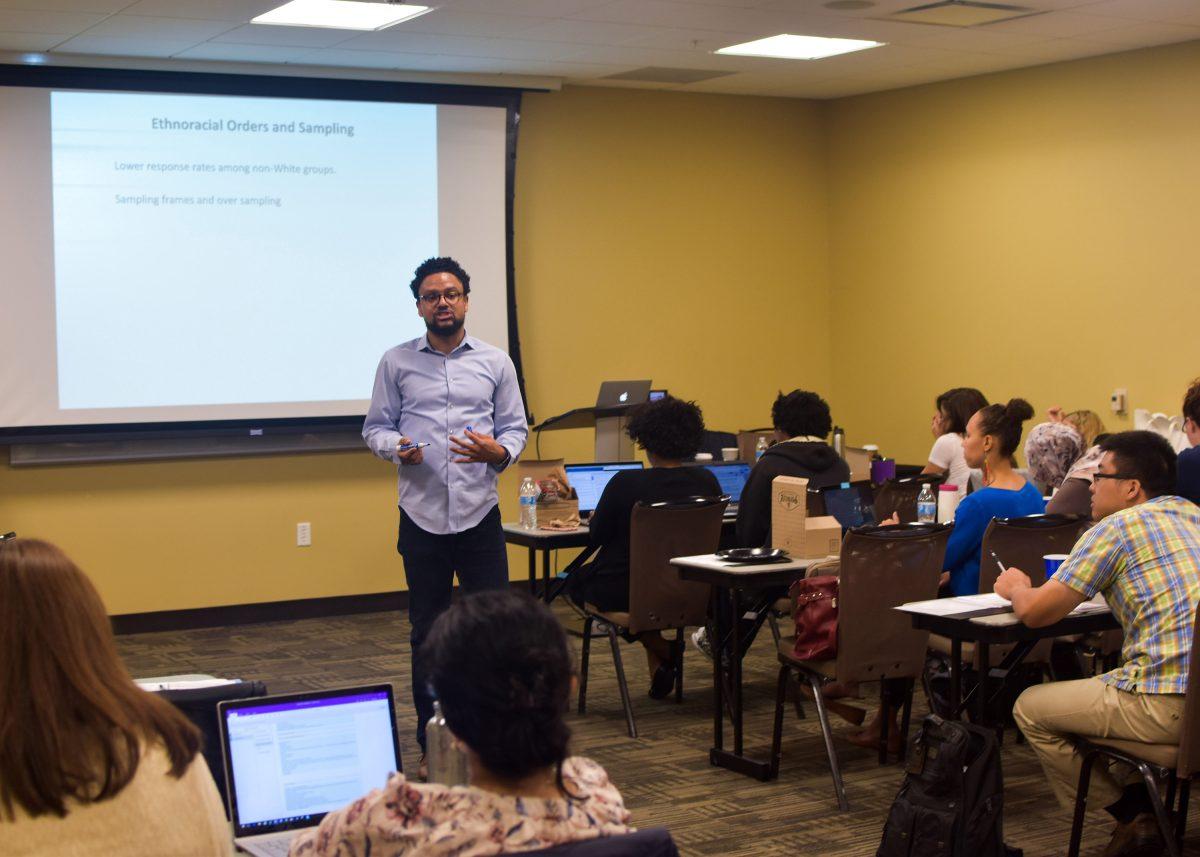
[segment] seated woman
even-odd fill
[[[1067,422],[1044,422],[1036,425],[1030,430],[1024,449],[1030,476],[1041,492],[1048,495],[1062,484],[1073,465],[1084,453],[1083,439],[1078,431]]]
[[[963,439],[969,419],[979,410],[989,404],[981,392],[974,388],[953,388],[939,395],[936,400],[936,410],[931,427],[935,440],[922,473],[946,476],[946,483],[956,485],[959,498],[965,495],[970,481],[970,469],[965,461],[962,450]]]
[[[1190,447],[1179,453],[1177,460],[1177,484],[1176,493],[1196,504],[1200,504],[1200,377],[1189,385],[1183,403],[1184,428]]]
[[[105,608],[90,581],[59,548],[39,540],[19,538],[0,543],[0,761],[0,850],[7,856],[60,854],[203,856],[232,854],[231,835],[220,798],[199,748],[200,732],[168,702],[136,686],[119,659]]]
[[[1025,400],[1017,398],[1004,405],[992,404],[978,411],[969,421],[963,445],[964,457],[968,466],[983,469],[983,488],[965,496],[956,509],[954,527],[947,546],[942,584],[954,595],[977,594],[979,585],[980,555],[983,535],[993,518],[1041,514],[1046,508],[1039,490],[1014,470],[1013,456],[1020,443],[1023,422],[1033,417],[1033,409]]]
[[[392,775],[386,786],[325,817],[319,827],[294,839],[289,855],[372,855],[378,857],[410,855],[469,857],[536,850],[571,841],[628,833],[630,815],[602,767],[583,757],[567,757],[570,731],[565,721],[574,678],[571,649],[558,621],[547,606],[513,590],[464,595],[436,620],[423,647],[427,673],[449,729],[468,757],[469,786],[413,783],[402,774]]]
[[[1055,407],[1048,410],[1049,421],[1074,430],[1078,435],[1084,452],[1073,461],[1062,480],[1058,484],[1047,486],[1053,494],[1046,507],[1046,513],[1091,516],[1091,485],[1102,454],[1099,447],[1100,441],[1106,436],[1104,423],[1095,412],[1088,410],[1065,412],[1060,408]],[[1029,461],[1029,451],[1027,446],[1026,456]],[[1031,439],[1038,426],[1031,433]]]
[[[637,503],[680,500],[696,496],[718,497],[722,493],[716,477],[705,467],[680,466],[701,448],[704,428],[702,413],[696,404],[669,396],[633,408],[625,430],[631,439],[648,454],[649,469],[618,471],[608,483],[589,522],[590,546],[599,549],[596,558],[574,575],[568,586],[568,596],[578,605],[590,604],[601,611],[626,611],[629,606],[630,526],[632,510]],[[645,648],[652,681],[649,695],[664,699],[673,688],[675,679],[671,646],[657,631],[640,633],[637,638]]]

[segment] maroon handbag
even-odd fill
[[[838,595],[838,576],[827,575],[801,579],[794,582],[789,589],[789,597],[792,601],[796,635],[793,653],[797,659],[817,661],[834,659],[837,653]]]

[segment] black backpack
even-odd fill
[[[926,717],[911,747],[904,781],[891,808],[876,857],[1019,857],[1021,852],[1004,847],[1002,826],[1003,786],[999,747],[994,731],[932,714]]]

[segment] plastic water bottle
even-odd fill
[[[917,518],[919,523],[932,523],[936,521],[937,513],[937,503],[930,483],[924,483],[918,496],[917,501]]]
[[[832,444],[834,450],[837,455],[844,458],[844,448],[845,434],[844,429],[839,426],[835,426],[833,431]]]
[[[519,490],[520,508],[520,527],[529,530],[537,529],[537,514],[536,505],[540,492],[532,477],[526,475],[521,482]]]
[[[765,436],[760,436],[756,442],[755,453],[755,460],[758,461],[768,448],[768,443]]]
[[[447,726],[439,703],[434,701],[434,714],[427,723],[426,736],[429,782],[450,786],[468,784],[468,767],[465,753],[456,743],[452,734]]]

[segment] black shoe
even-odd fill
[[[664,663],[657,668],[653,676],[649,692],[650,699],[663,699],[670,695],[674,688],[676,675],[674,667]]]
[[[1104,853],[1105,857],[1158,857],[1165,852],[1165,847],[1155,816],[1151,813],[1143,812],[1127,823],[1118,823],[1108,847]]]

